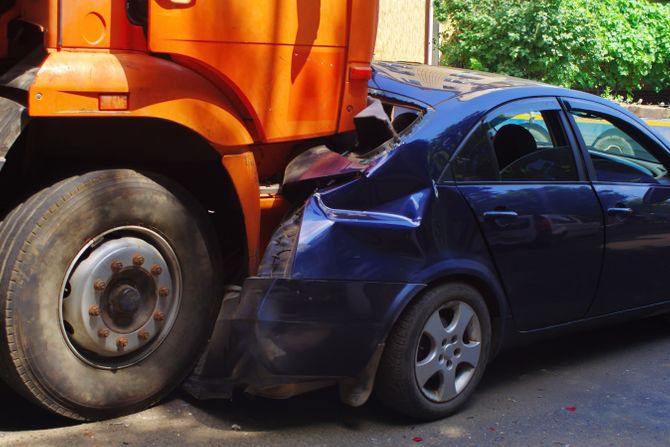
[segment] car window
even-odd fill
[[[666,142],[670,142],[670,120],[651,120],[646,122],[659,134],[664,138],[665,138]]]
[[[564,132],[558,110],[523,110],[513,109],[512,111],[493,115],[484,121],[473,133],[452,161],[454,180],[463,181],[578,181],[578,175],[573,154]]]
[[[635,134],[634,130],[626,128],[616,120],[591,112],[572,110],[572,114],[577,128],[583,140],[595,170],[596,180],[600,181],[632,183],[670,183],[667,170],[654,154],[649,149],[651,143]]]

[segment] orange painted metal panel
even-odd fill
[[[258,0],[251,2],[247,0],[222,0],[216,1],[198,0],[186,5],[177,5],[168,0],[150,0],[150,21],[152,25],[150,32],[151,45],[167,45],[175,41],[193,41],[200,39],[218,42],[239,42],[261,44],[333,46],[346,46],[346,36],[344,27],[347,15],[347,0]]]
[[[146,50],[146,40],[142,28],[131,24],[127,18],[124,1],[114,0],[87,0],[85,1],[63,1],[61,9],[61,20],[63,25],[61,31],[62,47],[121,49],[127,49]]]
[[[235,109],[220,91],[208,81],[196,73],[172,62],[140,53],[68,52],[63,51],[50,54],[40,69],[30,90],[29,101],[29,112],[31,116],[130,116],[160,118],[176,122],[197,132],[221,151],[239,150],[233,147],[251,144],[253,140]],[[128,95],[128,111],[100,111],[100,94],[124,93]]]
[[[379,10],[379,4],[377,0],[351,0],[351,13],[349,25],[349,36],[347,59],[347,77],[343,93],[341,115],[338,131],[342,132],[354,130],[353,117],[367,105],[367,99],[368,83],[366,79],[351,79],[352,69],[364,69],[369,67],[374,51]]]
[[[233,155],[227,155],[222,158],[222,162],[229,174],[236,190],[243,212],[247,239],[249,275],[255,275],[257,268],[260,258],[260,232],[261,210],[259,198],[259,185],[256,166],[253,154],[250,151],[245,153]]]
[[[370,53],[365,62],[369,64],[372,52],[367,50],[374,37],[376,25],[369,17],[367,22],[357,18],[372,11],[376,14],[377,0],[259,0],[252,5],[246,0],[231,0],[211,2],[195,1],[189,5],[178,6],[167,0],[150,0],[149,46],[152,51],[180,55],[207,65],[229,89],[239,95],[255,123],[261,142],[285,141],[336,133],[339,127],[340,108],[349,110],[348,120],[365,106],[366,93],[359,88],[347,88],[347,104],[341,104],[348,70],[347,57]],[[350,32],[354,38],[349,38],[349,30],[364,23],[367,27]],[[356,2],[362,2],[363,10],[352,12]],[[348,49],[361,46],[365,49],[352,52]]]
[[[336,48],[323,48],[316,54],[310,54],[303,67],[296,75],[295,81],[290,81],[293,64],[280,61],[291,61],[294,55],[304,50],[287,46],[265,45],[225,44],[225,49],[218,43],[201,42],[194,48],[192,42],[176,42],[171,45],[171,50],[180,54],[186,54],[190,57],[225,70],[225,76],[217,70],[218,80],[237,96],[246,107],[258,131],[258,142],[279,142],[335,133],[339,106],[344,60],[343,50]],[[329,105],[335,105],[334,109],[329,109]],[[188,65],[188,61],[179,61]]]
[[[376,38],[379,9],[379,4],[377,0],[351,0],[351,5],[352,9],[349,40],[349,46],[348,59],[349,63],[369,63],[373,55]]]

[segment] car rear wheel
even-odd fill
[[[433,288],[425,293],[405,311],[396,324],[388,339],[378,372],[376,393],[383,402],[397,411],[419,419],[432,420],[450,415],[466,402],[480,381],[488,360],[491,341],[491,328],[489,314],[484,300],[477,290],[466,284],[447,284]]]
[[[0,333],[0,371],[4,379],[21,394],[57,413],[75,419],[102,419],[137,411],[157,401],[176,386],[191,369],[209,334],[221,295],[218,245],[205,214],[190,196],[177,185],[160,177],[150,178],[131,170],[106,170],[70,178],[37,193],[10,213],[0,227],[0,303],[3,329]]]

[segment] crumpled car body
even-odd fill
[[[553,210],[551,203],[518,219],[517,229],[487,236],[483,226],[494,224],[483,220],[477,207],[494,192],[487,185],[462,185],[455,181],[451,169],[455,154],[488,112],[502,105],[526,98],[567,98],[613,109],[651,137],[655,135],[632,114],[592,95],[502,76],[409,64],[377,63],[369,92],[384,103],[417,110],[418,120],[374,156],[344,159],[333,155],[332,170],[317,162],[319,174],[300,172],[295,182],[317,178],[338,179],[331,184],[317,187],[280,226],[269,245],[257,276],[247,279],[240,294],[233,293],[225,300],[212,340],[187,388],[198,397],[226,396],[234,386],[242,386],[252,393],[274,397],[286,397],[330,383],[339,383],[344,402],[359,406],[368,398],[387,336],[408,304],[430,286],[454,279],[470,283],[484,295],[492,319],[494,352],[528,336],[550,333],[559,325],[577,327],[589,324],[590,319],[612,313],[607,309],[591,315],[600,273],[605,223],[587,180],[569,190],[539,185],[523,199],[513,185],[506,186],[510,200],[535,200],[547,191],[552,203],[566,206],[583,195],[592,196],[593,208],[572,213]],[[547,303],[541,295],[530,298],[516,294],[515,257],[516,252],[526,260],[541,259],[548,271],[563,271],[568,260],[589,279],[562,277],[589,296],[583,302]],[[564,251],[552,257],[550,252],[560,239]],[[576,256],[583,240],[584,257]],[[494,222],[504,230],[506,223]]]

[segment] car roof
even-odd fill
[[[370,87],[414,99],[433,107],[444,101],[455,97],[488,90],[517,87],[545,87],[549,89],[557,88],[543,83],[498,74],[441,66],[433,66],[409,62],[391,62],[379,61],[373,63],[374,73]]]
[[[509,76],[443,66],[434,66],[411,62],[398,62],[376,61],[373,65],[373,76],[369,83],[370,88],[422,107],[426,106],[446,113],[453,123],[458,122],[466,117],[478,119],[490,109],[507,102],[524,98],[550,96],[579,99],[606,106],[618,111],[632,120],[652,128],[652,133],[664,140],[670,142],[670,123],[657,120],[642,120],[630,111],[615,103],[593,94]]]

